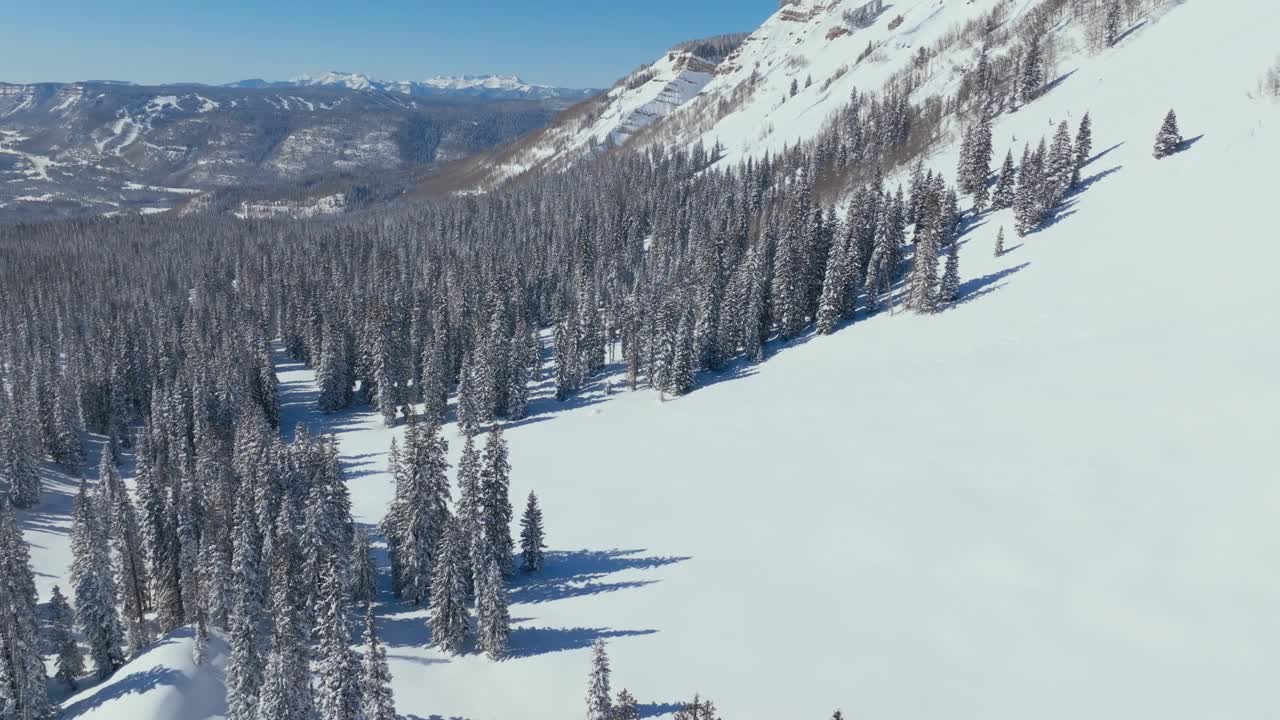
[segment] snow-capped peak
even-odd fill
[[[438,75],[427,79],[422,83],[435,88],[448,89],[468,89],[475,88],[517,90],[536,87],[548,87],[531,85],[515,75],[503,75],[490,74],[486,75],[468,75],[452,76]]]
[[[299,86],[340,86],[355,90],[366,90],[374,88],[375,82],[362,73],[349,73],[338,71],[329,71],[318,76],[313,76],[306,74],[291,78],[288,83]]]

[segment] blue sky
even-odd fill
[[[380,79],[419,79],[436,74],[517,73],[529,81],[579,87],[605,87],[637,65],[653,60],[667,47],[685,39],[730,32],[751,31],[777,7],[777,0],[458,0],[367,0],[360,2],[274,0],[116,0],[0,0],[0,81],[21,82],[114,79],[148,83],[185,81],[219,83],[254,77],[277,79],[332,69],[365,73]]]

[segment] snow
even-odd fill
[[[130,190],[146,190],[154,192],[160,192],[187,195],[193,195],[198,194],[203,191],[197,189],[183,188],[175,188],[141,184],[131,181],[125,183],[124,188]]]
[[[227,643],[215,633],[210,633],[209,642],[210,658],[206,666],[196,667],[193,660],[194,630],[183,628],[163,638],[105,682],[76,694],[64,702],[64,716],[87,720],[202,720],[222,717],[226,711],[223,671],[228,654]]]
[[[981,216],[961,239],[962,303],[936,316],[878,314],[823,337],[802,336],[757,366],[735,366],[681,399],[662,403],[651,391],[603,393],[601,382],[568,404],[554,402],[547,377],[535,390],[528,419],[509,427],[513,504],[538,491],[551,549],[547,570],[512,587],[513,658],[497,664],[475,654],[451,658],[427,647],[426,612],[390,601],[385,585],[378,611],[400,714],[410,717],[581,718],[591,640],[608,639],[616,688],[628,687],[655,717],[700,691],[729,719],[828,717],[839,706],[849,718],[1013,720],[1271,718],[1280,713],[1280,638],[1277,507],[1280,338],[1271,330],[1280,292],[1271,275],[1280,259],[1269,215],[1280,143],[1280,104],[1249,97],[1275,53],[1268,32],[1280,23],[1280,8],[1265,2],[1222,4],[1198,0],[1175,5],[1110,51],[1062,60],[1063,83],[995,126],[997,158],[1088,108],[1094,120],[1095,158],[1083,171],[1084,183],[1047,227],[1020,240],[1008,211]],[[152,650],[102,687],[71,699],[67,718],[184,720],[218,714],[220,698],[190,666],[189,642],[179,636]],[[328,416],[316,411],[314,373],[277,354],[284,428],[299,422],[337,435],[358,523],[378,523],[392,497],[386,454],[394,431],[364,409]],[[72,490],[50,475],[41,509],[22,514],[42,599],[66,572],[66,519]],[[1151,142],[1168,107],[1177,109],[1188,146],[1164,161],[1151,158]],[[956,163],[953,146],[929,160],[950,175]],[[463,444],[452,424],[446,429],[454,464]],[[1006,229],[1006,255],[991,257],[999,227]],[[1215,47],[1212,64],[1186,47]]]
[[[196,112],[203,114],[204,113],[210,112],[220,107],[220,103],[209,99],[197,94],[195,98],[201,103]]]

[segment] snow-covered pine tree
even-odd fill
[[[484,450],[479,484],[484,543],[488,552],[505,577],[510,577],[514,570],[511,525],[513,513],[509,492],[511,470],[508,457],[508,449],[501,426],[496,426],[489,435]]]
[[[234,611],[248,617],[253,624],[264,614],[266,579],[262,571],[263,554],[262,539],[255,521],[253,507],[253,493],[243,492],[237,498],[234,513],[235,537],[233,544],[231,571],[231,594]],[[236,630],[234,618],[231,629]]]
[[[456,521],[450,520],[437,550],[431,594],[431,605],[430,622],[432,643],[445,652],[458,655],[464,651],[470,628],[468,611],[466,606],[467,590],[465,583],[465,559],[462,547],[463,539]]]
[[[1090,116],[1087,111],[1082,118],[1078,128],[1074,144],[1074,169],[1072,177],[1072,187],[1078,185],[1081,179],[1080,172],[1090,159],[1092,152],[1092,124]]]
[[[510,634],[510,615],[508,609],[506,581],[502,572],[492,556],[489,556],[488,561],[482,568],[477,570],[477,634],[478,644],[490,659],[497,660],[505,658],[509,650]]]
[[[85,639],[97,678],[104,679],[125,663],[125,659],[121,650],[123,635],[115,604],[115,591],[104,524],[97,513],[88,492],[86,481],[82,480],[74,503],[71,542],[73,557],[71,576],[76,605],[76,615],[81,633]]]
[[[333,566],[327,566],[323,575],[320,606],[322,613],[317,626],[318,642],[317,654],[318,662],[317,672],[316,707],[323,720],[360,720],[361,703],[359,677],[359,660],[350,646],[350,631],[347,625],[343,583]]]
[[[456,417],[459,430],[465,435],[474,435],[478,430],[480,419],[480,412],[477,404],[474,365],[472,353],[468,350],[463,356],[458,385],[456,403]]]
[[[1016,172],[1011,149],[1007,154],[1002,166],[998,179],[992,194],[991,203],[991,209],[996,210],[1009,208],[1013,206],[1015,200],[1016,180]]]
[[[424,406],[423,414],[427,422],[444,423],[448,408],[447,350],[444,329],[438,326],[424,353],[422,380],[423,384],[422,393]]]
[[[114,574],[122,621],[124,625],[127,651],[130,657],[136,657],[150,641],[145,614],[149,604],[147,571],[136,513],[130,497],[121,485],[109,495],[113,500],[113,507],[111,512],[112,544],[114,551]],[[109,473],[107,482],[112,482],[119,477]]]
[[[376,582],[377,570],[372,555],[372,551],[369,533],[367,529],[361,527],[356,529],[352,549],[350,565],[351,586],[350,590],[352,601],[358,605],[368,607],[376,597]]]
[[[19,386],[13,386],[14,398],[6,404],[4,387],[0,387],[0,413],[4,422],[0,427],[0,477],[8,478],[8,495],[15,508],[32,508],[39,502],[41,494],[41,482],[37,469],[36,454],[29,429],[20,418],[22,405]]]
[[[680,396],[686,394],[693,389],[694,376],[693,355],[693,338],[692,323],[689,312],[681,312],[674,343],[672,360],[666,389],[672,396]]]
[[[587,715],[587,720],[612,720],[612,703],[610,685],[610,664],[604,639],[597,638],[592,645],[592,657],[586,697]]]
[[[360,687],[362,720],[397,720],[390,683],[391,679],[384,649],[378,639],[373,617],[372,608],[367,608],[365,620],[365,643],[368,648],[364,654],[360,678]]]
[[[484,558],[488,553],[484,537],[483,504],[480,486],[481,458],[473,437],[466,437],[457,470],[458,497],[455,507],[455,517],[463,541],[463,552],[467,559],[466,582],[469,593],[474,596],[476,592],[473,569],[482,567]]]
[[[1001,226],[998,231],[995,243],[994,253],[995,257],[1001,257],[1005,251],[1004,243],[1005,239],[1003,226]]]
[[[1044,72],[1044,54],[1042,32],[1041,28],[1034,28],[1031,32],[1031,36],[1027,44],[1025,52],[1022,57],[1021,74],[1019,87],[1023,104],[1029,103],[1038,97],[1045,83]]]
[[[540,571],[543,567],[545,558],[544,554],[545,542],[542,513],[535,493],[531,491],[528,497],[526,507],[521,520],[522,570],[527,573]]]
[[[42,653],[34,576],[30,563],[29,547],[17,525],[13,510],[7,498],[0,496],[0,709],[10,713],[5,717],[23,720],[44,720],[50,716],[46,671]]]
[[[1156,159],[1161,159],[1175,153],[1183,142],[1178,126],[1175,112],[1171,109],[1165,117],[1156,139],[1153,154]]]
[[[201,667],[207,664],[209,657],[209,638],[205,615],[203,607],[198,607],[196,614],[196,630],[193,645],[193,662],[196,667]]]
[[[1113,46],[1120,36],[1122,18],[1121,11],[1121,4],[1120,0],[1104,0],[1105,4],[1104,8],[1103,25],[1103,39],[1107,47]]]
[[[307,648],[296,590],[300,554],[295,537],[295,520],[288,501],[281,506],[276,535],[272,541],[270,577],[272,638],[259,695],[257,714],[258,720],[313,720],[315,710],[312,701]]]
[[[612,720],[640,720],[641,716],[637,700],[625,687],[617,695],[613,705]]]
[[[937,294],[937,266],[941,232],[942,210],[938,197],[930,192],[922,204],[914,238],[915,251],[912,261],[908,307],[918,313],[932,313],[936,308],[938,299]]]
[[[847,304],[848,284],[846,275],[848,270],[847,255],[850,249],[844,241],[832,242],[828,257],[822,291],[819,303],[817,318],[817,330],[823,334],[831,334],[843,318]]]
[[[62,682],[69,690],[76,690],[79,678],[85,673],[84,658],[73,632],[74,614],[61,590],[56,584],[52,589],[49,608],[49,634],[48,639],[56,657],[56,669],[55,678]]]
[[[508,355],[506,403],[505,414],[507,418],[514,421],[522,419],[526,416],[528,403],[529,366],[526,360],[526,342],[527,334],[517,333],[510,339]]]
[[[66,472],[74,474],[81,472],[83,461],[83,452],[81,442],[83,427],[78,400],[78,393],[75,388],[73,379],[68,372],[64,372],[58,377],[54,400],[54,432],[52,437],[51,456]]]
[[[942,305],[953,305],[959,298],[959,290],[960,280],[958,266],[958,244],[952,243],[949,248],[945,264],[944,272],[940,283],[939,296]]]
[[[1015,232],[1020,236],[1024,236],[1034,228],[1039,221],[1038,211],[1041,180],[1038,173],[1029,147],[1024,146],[1022,161],[1019,166],[1018,183],[1013,206],[1015,221]]]
[[[1065,120],[1058,125],[1049,154],[1046,182],[1050,185],[1046,188],[1046,209],[1050,209],[1058,204],[1072,186],[1075,172],[1076,159],[1068,125]]]
[[[350,360],[347,355],[347,341],[344,330],[337,323],[330,323],[326,328],[321,349],[319,365],[316,372],[316,380],[319,390],[318,407],[325,412],[333,412],[347,407],[351,404],[353,393]]]
[[[433,568],[436,564],[436,553],[448,522],[450,492],[447,474],[447,444],[441,436],[439,425],[415,423],[407,430],[401,459],[402,481],[406,487],[403,526],[397,533],[400,538],[397,549],[402,597],[416,604],[426,604],[432,595]]]
[[[263,661],[258,645],[257,618],[250,613],[250,604],[242,597],[231,617],[230,654],[225,671],[227,694],[227,720],[256,720],[263,670]]]

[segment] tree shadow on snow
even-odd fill
[[[648,570],[685,561],[689,557],[673,556],[642,556],[643,550],[620,550],[598,551],[580,550],[576,551],[554,551],[546,554],[544,569],[537,573],[517,575],[512,584],[509,597],[511,603],[535,604],[638,587],[656,583],[656,580],[638,580],[614,582],[597,582],[605,576],[614,573],[631,570]]]
[[[1125,142],[1121,142],[1115,144],[1108,148],[1100,152],[1095,154],[1086,160],[1081,167],[1087,167],[1123,146]]]
[[[638,704],[639,718],[652,718],[672,714],[678,711],[684,707],[685,703],[657,702],[649,702]]]
[[[991,274],[963,282],[960,286],[956,305],[964,304],[995,291],[1004,285],[1001,281],[1011,275],[1020,271],[1030,265],[1029,261]]]
[[[655,629],[633,630],[616,630],[605,628],[556,628],[516,627],[511,630],[510,641],[509,658],[518,659],[559,652],[589,648],[597,639],[611,639],[656,634]]]
[[[1204,133],[1184,140],[1179,144],[1175,150],[1175,154],[1188,150],[1205,137]]]

